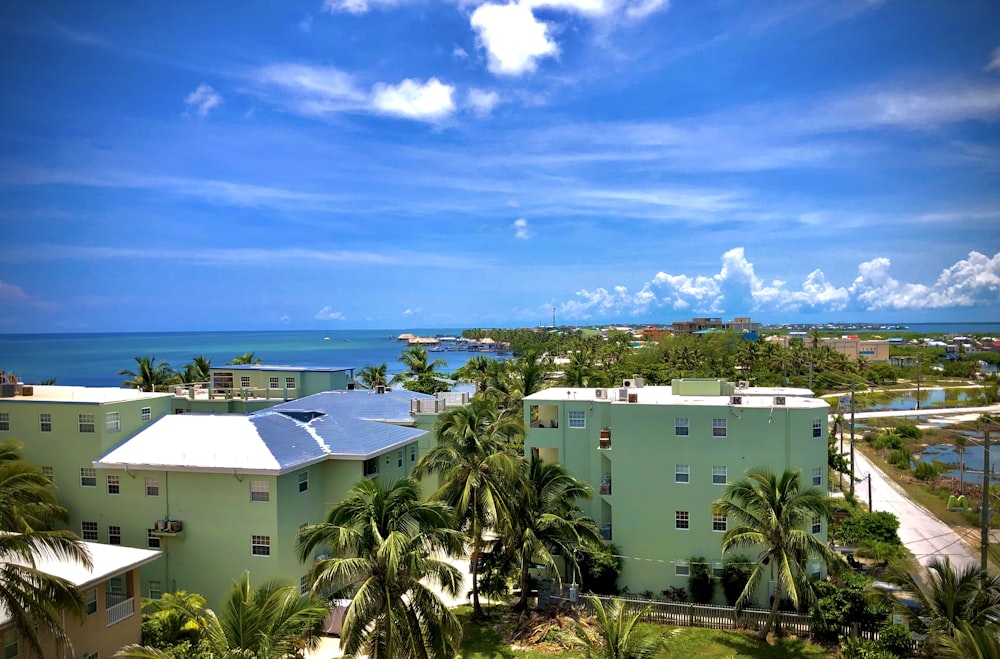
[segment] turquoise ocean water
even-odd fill
[[[154,355],[179,370],[195,356],[204,355],[212,359],[213,365],[224,365],[237,355],[253,351],[267,364],[361,368],[386,362],[390,374],[401,372],[403,366],[396,360],[408,345],[395,339],[400,333],[408,332],[421,336],[458,336],[462,330],[454,328],[438,329],[388,330],[206,332],[43,334],[0,334],[0,370],[17,374],[26,384],[52,378],[61,385],[120,386],[123,379],[118,373],[122,369],[134,369],[134,356]],[[475,352],[430,352],[431,358],[443,358],[447,363],[446,372],[462,366]]]

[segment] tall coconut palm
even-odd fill
[[[197,383],[206,382],[210,379],[211,358],[207,358],[203,355],[193,356],[191,363],[185,365],[183,372],[182,379],[184,383]]]
[[[993,625],[984,626],[971,624],[965,621],[959,621],[953,636],[946,636],[938,640],[938,646],[935,656],[945,659],[1000,659],[1000,627]]]
[[[387,373],[387,363],[384,362],[379,365],[368,365],[358,370],[357,379],[365,389],[372,389],[377,386],[384,386],[388,384],[389,380]]]
[[[446,360],[439,358],[429,362],[429,354],[425,349],[419,346],[413,346],[404,351],[398,359],[407,369],[398,376],[402,379],[413,378],[418,378],[422,376],[434,375],[438,375],[438,369],[446,365]]]
[[[786,470],[779,475],[766,468],[751,469],[744,478],[726,485],[723,498],[713,503],[713,513],[725,516],[735,524],[723,536],[722,548],[724,554],[737,549],[759,549],[756,562],[747,584],[737,601],[738,606],[752,601],[756,589],[770,566],[775,583],[771,611],[760,637],[766,639],[777,617],[780,601],[787,596],[797,608],[809,593],[801,587],[808,558],[817,558],[828,562],[837,560],[831,549],[807,530],[815,516],[828,517],[830,506],[826,492],[817,487],[801,488],[799,471]]]
[[[504,370],[503,363],[486,355],[476,355],[468,360],[464,365],[452,373],[452,378],[459,381],[475,384],[477,394],[483,394],[496,385]]]
[[[197,657],[252,657],[256,659],[281,659],[299,654],[303,648],[313,649],[317,647],[322,626],[330,611],[330,604],[322,598],[312,595],[301,595],[297,584],[283,584],[274,580],[266,582],[255,588],[251,586],[249,572],[244,572],[240,579],[234,582],[218,616],[212,609],[198,608],[198,600],[189,596],[162,601],[158,606],[160,611],[169,611],[195,628]],[[173,657],[170,652],[148,646],[130,645],[121,649],[115,656],[130,659],[167,659]]]
[[[0,444],[0,608],[27,645],[41,657],[42,653],[39,638],[39,631],[50,633],[62,647],[69,647],[64,628],[65,613],[82,619],[85,604],[80,591],[70,582],[47,574],[37,569],[37,561],[42,558],[55,558],[90,566],[90,558],[85,546],[72,532],[48,530],[51,522],[68,519],[68,512],[57,502],[52,481],[37,468],[21,459],[21,444],[7,441]]]
[[[529,463],[527,475],[523,483],[517,483],[511,494],[512,508],[510,523],[511,530],[504,538],[519,567],[520,598],[514,610],[523,610],[527,608],[529,584],[529,567],[533,564],[546,565],[551,573],[559,574],[554,555],[562,555],[575,575],[579,572],[575,557],[578,549],[603,546],[603,539],[595,522],[582,514],[577,505],[578,501],[591,498],[590,487],[573,477],[563,465],[545,462],[534,456]]]
[[[314,592],[346,589],[354,596],[344,619],[341,641],[342,650],[350,657],[363,653],[372,659],[450,659],[455,656],[461,637],[461,626],[456,617],[426,582],[439,584],[448,595],[457,596],[461,589],[462,577],[458,569],[438,557],[444,554],[457,554],[462,548],[462,536],[453,529],[452,509],[440,501],[421,501],[419,486],[415,480],[408,478],[384,486],[375,479],[363,480],[355,485],[344,500],[330,509],[324,522],[304,529],[298,536],[297,553],[301,561],[308,561],[316,549],[321,548],[333,557],[315,561],[309,571],[308,578]]]
[[[241,354],[234,357],[227,365],[256,365],[262,363],[262,359],[256,355],[255,351]]]
[[[438,444],[419,461],[413,472],[418,478],[437,473],[443,483],[433,496],[453,507],[460,527],[469,538],[473,609],[474,616],[480,619],[483,615],[479,594],[480,556],[484,547],[484,532],[504,530],[512,516],[509,488],[521,477],[523,457],[506,447],[523,435],[520,419],[501,413],[492,400],[476,399],[469,405],[449,410],[442,414],[435,427]]]
[[[134,357],[136,364],[136,370],[121,369],[118,374],[127,376],[131,378],[122,382],[123,386],[148,392],[159,391],[164,391],[169,384],[175,372],[166,361],[157,361],[155,356],[138,356]]]
[[[579,621],[575,621],[570,642],[581,650],[584,659],[652,659],[662,647],[662,638],[655,635],[643,635],[638,628],[638,623],[648,607],[629,613],[621,600],[613,598],[606,607],[600,598],[592,595],[589,599],[589,606],[593,614],[593,630],[587,627]]]

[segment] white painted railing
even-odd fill
[[[132,617],[135,613],[134,598],[128,598],[106,609],[106,626],[110,627],[128,618]]]

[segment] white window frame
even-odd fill
[[[725,438],[728,436],[728,428],[727,419],[723,418],[713,418],[712,425],[712,437]]]
[[[811,522],[811,534],[818,534],[822,532],[822,518],[818,515],[814,515]]]
[[[269,388],[274,389],[280,389],[280,378],[277,376],[269,376]]]
[[[87,615],[91,615],[97,612],[98,607],[97,588],[87,589],[85,596],[85,610]]]
[[[397,453],[397,465],[398,469],[403,467],[404,458],[404,454],[403,450],[399,450]]]
[[[728,469],[726,465],[714,465],[712,468],[712,485],[726,485],[728,481]]]
[[[108,545],[122,545],[122,533],[121,526],[115,525],[108,525]],[[117,542],[114,541],[117,539]]]
[[[145,492],[147,497],[159,497],[159,490],[158,477],[152,476],[145,476]]]
[[[86,541],[98,541],[99,537],[99,531],[98,522],[86,520],[81,522],[81,538]]]
[[[80,434],[92,434],[96,432],[96,418],[94,413],[82,413],[78,415],[78,429]]]
[[[812,438],[822,438],[822,419],[814,419],[812,429]]]
[[[296,389],[296,377],[285,377],[285,388],[288,389],[292,389],[292,390]]]
[[[678,510],[675,513],[675,530],[690,530],[690,511]]]
[[[820,467],[814,467],[812,475],[812,485],[816,487],[822,486],[823,482],[822,473],[824,468]]]
[[[268,481],[258,480],[251,480],[249,485],[250,489],[250,501],[253,503],[268,503],[270,500],[270,484]]]
[[[299,586],[300,595],[304,595],[308,592],[309,588],[308,581],[308,575],[304,575],[300,577]]]
[[[149,580],[147,586],[148,598],[156,600],[161,599],[163,594],[162,587],[162,582],[158,580]]]
[[[586,429],[586,412],[581,410],[569,410],[567,413],[568,428],[573,429]]]
[[[47,433],[52,432],[52,417],[51,413],[39,413],[39,422],[40,432]]]
[[[147,547],[151,549],[157,549],[161,548],[161,540],[155,533],[154,529],[147,529]]]
[[[54,468],[51,466],[41,466],[40,469],[42,475],[50,480],[54,481]]]
[[[307,492],[309,489],[309,475],[308,471],[304,471],[299,473],[298,478],[298,492],[301,493]]]
[[[410,461],[411,463],[415,462],[417,451],[416,445],[412,445],[410,448]]]
[[[108,412],[105,415],[106,433],[116,433],[121,430],[120,413],[116,411]]]
[[[690,420],[686,417],[675,417],[675,427],[674,436],[690,436]]]
[[[251,384],[251,377],[248,375],[240,375],[240,388],[246,389],[250,388]]]
[[[92,487],[96,488],[97,484],[97,476],[96,469],[91,467],[80,468],[80,485],[83,487]]]
[[[713,532],[725,532],[727,529],[727,522],[728,524],[727,516],[713,513],[712,516],[712,528]]]
[[[120,477],[115,474],[108,474],[106,477],[106,490],[108,495],[119,495],[121,492],[121,484]]]
[[[151,419],[151,407],[143,407],[140,412],[141,422],[149,422]]]
[[[0,431],[10,431],[10,414],[7,412],[0,412]]]
[[[269,557],[271,553],[270,536],[266,535],[257,535],[255,534],[251,536],[251,555],[256,556]]]
[[[675,464],[675,478],[674,482],[677,484],[690,484],[690,465],[686,464]]]
[[[690,564],[686,562],[677,562],[675,565],[675,576],[684,577],[690,577]]]

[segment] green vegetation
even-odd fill
[[[690,572],[688,584],[688,588],[692,602],[702,604],[711,604],[715,592],[716,580],[712,572],[711,567],[704,557],[699,556],[690,558]]]

